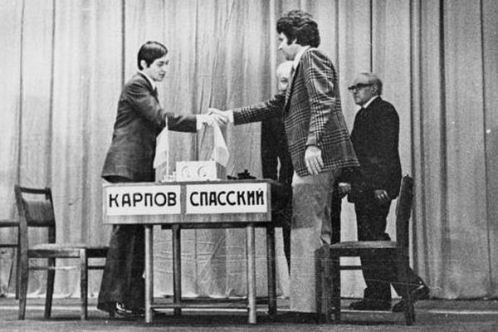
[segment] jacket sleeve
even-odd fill
[[[129,84],[124,91],[126,97],[132,108],[148,120],[153,123],[158,127],[163,128],[165,125],[165,118],[168,117],[168,128],[173,131],[192,132],[196,132],[196,119],[195,115],[183,115],[170,112],[165,112],[155,97],[151,93],[148,87],[138,81],[136,81]]]
[[[336,99],[333,81],[332,79],[334,74],[331,65],[330,61],[326,61],[323,56],[315,50],[309,50],[304,53],[300,65],[302,67],[306,89],[309,97],[310,115],[310,120],[309,129],[306,146],[313,145],[320,147],[321,145],[323,134],[326,129],[326,124],[331,118],[331,113],[334,108]]]
[[[271,118],[282,116],[283,109],[285,102],[285,94],[278,94],[269,100],[250,106],[239,108],[233,110],[234,120],[234,124],[237,125],[247,123],[262,121]]]
[[[143,84],[139,81],[133,81],[126,86],[123,91],[124,96],[133,109],[143,116],[149,121],[162,128],[165,124],[165,114],[162,108],[157,100],[151,93],[149,89]]]
[[[173,131],[188,132],[197,132],[197,116],[189,114],[183,115],[170,112],[165,112],[168,119],[168,129]]]
[[[389,192],[397,188],[392,188],[391,183],[396,173],[398,162],[397,152],[399,137],[399,116],[393,107],[389,105],[382,112],[378,112],[380,116],[376,120],[375,126],[376,130],[376,135],[371,137],[372,141],[371,149],[371,153],[368,158],[370,174],[366,174],[370,180],[371,186],[373,190],[378,189],[383,189]]]

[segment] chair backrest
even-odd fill
[[[55,242],[55,228],[56,224],[51,189],[49,188],[28,188],[15,185],[15,190],[16,202],[19,214],[20,224],[20,234],[27,242],[27,231],[28,227],[48,227],[48,242],[52,243]]]
[[[409,242],[409,219],[410,219],[413,202],[413,192],[414,180],[409,176],[407,175],[402,178],[399,197],[398,198],[396,209],[396,236],[397,242],[399,247],[408,248]]]

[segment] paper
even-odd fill
[[[156,168],[162,164],[166,164],[166,170],[169,171],[169,144],[168,129],[166,125],[157,137],[156,140],[156,148],[155,157],[153,163],[153,167]]]
[[[219,126],[216,124],[212,126],[214,134],[214,147],[212,152],[211,159],[215,161],[224,167],[226,167],[228,163],[229,157],[229,152],[221,130]]]

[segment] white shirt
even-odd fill
[[[295,70],[297,67],[300,61],[300,60],[305,52],[306,51],[311,47],[309,46],[305,46],[301,48],[296,55],[293,61],[293,69]]]
[[[148,76],[144,71],[140,71],[140,73],[144,75],[151,85],[152,86],[152,90],[156,89],[157,88],[156,85],[155,81]]]
[[[379,97],[377,94],[376,96],[374,96],[365,103],[366,104],[361,105],[362,108],[366,109],[375,99]]]

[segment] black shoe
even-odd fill
[[[390,309],[391,305],[390,301],[373,300],[369,299],[365,299],[356,302],[352,302],[349,307],[350,309],[355,310],[376,311],[386,311]]]
[[[325,316],[326,315],[322,314],[303,312],[289,311],[277,316],[277,320],[280,321],[288,323],[318,323],[325,320]]]
[[[412,290],[410,292],[411,299],[413,303],[414,303],[419,300],[424,300],[429,298],[430,289],[423,283],[418,286]],[[393,312],[404,312],[406,309],[406,303],[402,298],[402,300],[395,304],[392,309]]]
[[[132,309],[128,308],[122,303],[117,302],[114,311],[114,316],[118,318],[133,319],[137,319],[145,317],[145,310],[141,308],[136,308]]]

